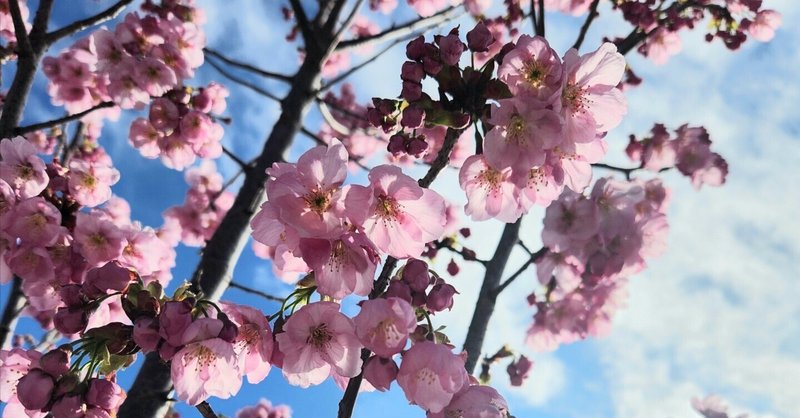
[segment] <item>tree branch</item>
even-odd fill
[[[376,60],[394,47],[408,38],[402,38],[394,41],[391,44],[372,56],[368,59],[351,68],[333,79],[320,88],[320,92],[324,92],[347,78],[356,72],[362,69]]]
[[[203,401],[196,406],[196,409],[200,412],[203,417],[204,418],[219,418],[217,414],[216,414],[208,403],[207,401]]]
[[[0,320],[0,348],[5,349],[10,349],[14,330],[20,314],[24,308],[26,303],[24,295],[21,288],[22,281],[19,277],[14,276],[11,286],[8,298],[6,302],[2,317]]]
[[[599,14],[597,10],[600,0],[593,0],[592,4],[591,4],[589,9],[589,13],[585,21],[580,30],[579,35],[576,41],[573,46],[576,50],[579,50],[584,40],[589,28],[594,20]]]
[[[377,34],[357,38],[340,42],[336,49],[337,51],[341,51],[360,46],[365,46],[408,36],[420,30],[423,30],[438,26],[463,13],[463,7],[458,6],[452,6],[426,18],[422,18],[407,22],[398,26],[393,26]]]
[[[538,9],[539,13],[538,20],[538,25],[540,25],[536,27],[536,34],[543,37],[545,36],[545,19],[544,0],[538,0]],[[533,4],[537,0],[531,0]]]
[[[300,29],[305,44],[306,50],[310,52],[311,49],[316,48],[319,53],[319,44],[311,24],[306,14],[304,9],[299,0],[288,0],[294,13],[297,25]]]
[[[468,373],[472,374],[479,359],[488,325],[494,310],[496,299],[494,294],[495,289],[499,284],[512,250],[519,240],[519,233],[521,222],[521,217],[517,222],[506,224],[497,247],[493,256],[488,262],[483,282],[463,348],[467,353],[467,360],[465,366]]]
[[[50,45],[63,38],[88,28],[112,19],[124,10],[126,6],[133,2],[130,0],[121,0],[109,7],[109,8],[95,15],[72,23],[62,28],[49,33],[45,36],[45,42]]]
[[[543,256],[548,252],[548,248],[544,247],[534,253],[533,252],[527,261],[514,273],[505,281],[501,284],[492,292],[492,296],[495,298],[504,290],[531,265],[535,263]]]
[[[18,51],[18,55],[21,57],[25,56],[29,57],[33,57],[33,50],[29,40],[27,30],[25,26],[25,23],[21,15],[21,10],[19,6],[18,0],[9,0],[8,3],[9,9],[12,19],[14,28],[14,32],[17,39]]]
[[[291,83],[293,78],[290,76],[264,70],[251,64],[229,58],[215,50],[207,47],[202,50],[207,54],[214,57],[229,65],[267,78],[271,78],[286,82]]]
[[[274,101],[280,102],[282,100],[280,98],[268,91],[250,82],[232,74],[225,69],[220,65],[215,63],[212,59],[205,60],[222,75],[230,80]]]
[[[97,110],[115,106],[115,103],[111,102],[101,102],[101,103],[93,107],[78,113],[52,120],[29,125],[16,128],[14,131],[14,135],[22,135],[43,129],[49,128],[83,118],[85,116]]]
[[[284,298],[278,297],[261,291],[256,289],[251,288],[233,281],[229,282],[229,287],[241,290],[241,291],[259,296],[270,301],[281,302],[281,304],[284,300]]]

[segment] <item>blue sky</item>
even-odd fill
[[[794,417],[800,409],[800,398],[791,384],[800,381],[800,307],[796,302],[800,272],[800,191],[795,180],[800,173],[800,85],[798,81],[800,30],[791,24],[800,18],[800,4],[791,0],[765,0],[766,6],[783,12],[785,25],[770,44],[749,43],[741,50],[732,54],[718,43],[705,44],[700,33],[684,33],[684,52],[659,68],[634,53],[627,59],[646,83],[625,93],[631,106],[623,124],[609,135],[608,163],[627,164],[623,151],[629,133],[645,134],[655,121],[673,128],[685,123],[707,126],[717,149],[731,164],[727,185],[694,192],[687,179],[670,172],[664,179],[673,190],[668,253],[650,263],[650,269],[631,279],[629,305],[618,314],[609,337],[565,346],[553,353],[532,353],[523,347],[524,333],[532,315],[523,297],[534,288],[535,277],[532,270],[501,297],[484,349],[493,350],[506,343],[526,352],[537,363],[526,387],[511,389],[498,367],[495,384],[507,397],[517,417],[691,417],[689,398],[715,392],[730,400],[734,412],[751,411],[762,417]],[[199,0],[208,13],[208,45],[232,57],[290,75],[299,63],[293,46],[282,40],[290,28],[280,17],[279,2]],[[134,219],[158,227],[163,209],[181,202],[186,188],[182,173],[167,169],[158,161],[141,158],[127,142],[127,127],[135,115],[127,112],[118,123],[106,126],[101,140],[123,175],[113,192],[131,201]],[[243,88],[225,82],[213,68],[203,66],[194,85],[217,79],[231,88],[228,114],[235,119],[226,129],[225,144],[245,159],[255,156],[279,113],[277,105]],[[210,400],[215,410],[231,417],[239,407],[254,403],[262,397],[292,406],[297,417],[332,416],[342,392],[330,382],[305,391],[287,385],[277,369],[260,385],[245,384],[235,400]],[[399,65],[405,57],[398,47],[352,79],[361,98],[395,96],[399,90]],[[453,282],[460,292],[454,310],[434,320],[447,325],[454,342],[462,341],[479,285],[480,271],[464,269]],[[397,387],[388,394],[362,393],[355,416],[385,418],[423,416],[418,408],[409,406]],[[271,276],[269,264],[246,250],[235,272],[235,280],[278,294],[291,290]],[[561,53],[572,43],[583,20],[549,13],[547,26],[550,42]],[[61,114],[44,93],[46,79],[39,75],[24,123],[49,119]],[[584,49],[596,48],[603,36],[625,34],[630,29],[617,17],[604,12],[589,32]],[[55,25],[63,24],[112,3],[108,0],[79,2],[56,2]],[[499,222],[472,224],[474,239],[466,244],[488,258],[499,235]],[[198,259],[196,248],[179,248],[174,283],[190,276]],[[524,221],[522,237],[532,247],[538,246],[542,211],[535,211]],[[463,203],[453,170],[436,181],[434,187],[449,198]],[[232,289],[224,298],[254,304],[270,314],[277,308]],[[288,157],[294,158],[311,144],[300,135]],[[261,82],[262,86],[280,95],[286,88],[278,82]],[[233,174],[235,166],[223,158],[218,164],[225,175]],[[315,130],[320,117],[312,110],[305,124]],[[523,262],[525,255],[515,252],[510,263],[512,269]],[[403,12],[387,21],[404,21],[410,14]],[[182,406],[183,416],[197,416],[197,412]],[[10,82],[11,69],[4,69],[4,86]],[[132,381],[135,364],[122,381]],[[68,45],[62,41],[52,53]]]

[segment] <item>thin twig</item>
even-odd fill
[[[589,13],[585,21],[580,30],[579,36],[573,46],[574,49],[579,50],[593,21],[599,14],[597,10],[600,0],[593,0],[592,4],[591,4],[589,9]]]
[[[249,166],[250,165],[246,162],[242,160],[231,151],[225,147],[223,146],[222,145],[222,150],[224,154],[230,158],[236,163],[237,163],[242,170],[247,170]]]
[[[267,78],[271,78],[290,83],[291,83],[294,77],[264,70],[248,63],[232,59],[209,47],[206,47],[202,50],[208,55],[210,55],[220,60],[229,65]]]
[[[64,151],[60,162],[66,166],[69,162],[72,156],[78,148],[84,138],[85,131],[86,127],[83,122],[79,122],[75,128],[75,131],[71,140],[64,150]]]
[[[323,92],[329,89],[333,86],[344,80],[356,72],[362,69],[379,58],[398,44],[408,39],[409,38],[405,37],[394,41],[386,47],[366,60],[351,68],[333,79],[320,88],[320,92]]]
[[[507,279],[495,288],[491,295],[495,298],[513,282],[517,278],[531,265],[535,263],[543,256],[548,252],[548,248],[544,247],[539,250],[531,255],[525,263]]]
[[[238,283],[234,281],[230,281],[229,287],[238,289],[247,293],[253,294],[261,297],[270,301],[281,302],[281,304],[284,300],[284,298],[278,297],[244,285]]]
[[[43,129],[49,128],[83,118],[85,116],[97,110],[115,106],[115,103],[111,102],[102,102],[97,105],[81,112],[56,119],[20,127],[16,128],[13,133],[16,135],[22,135]]]
[[[538,8],[539,12],[538,21],[539,26],[536,29],[536,34],[543,37],[545,36],[545,15],[544,0],[539,0],[538,3],[539,7]],[[532,0],[533,3],[537,0]]]
[[[618,172],[624,174],[627,180],[630,180],[633,172],[642,169],[642,167],[638,167],[628,168],[613,166],[608,164],[602,163],[593,163],[591,167],[596,167]]]
[[[223,68],[222,66],[210,59],[205,60],[222,75],[230,80],[247,88],[261,95],[271,99],[280,103],[281,99],[280,98],[268,91],[250,82],[232,74]]]
[[[120,0],[109,8],[93,16],[72,23],[62,28],[49,33],[48,33],[45,38],[49,46],[60,39],[93,26],[115,18],[119,13],[123,11],[128,4],[132,3],[132,0]]]
[[[397,26],[393,26],[377,34],[365,36],[350,40],[346,40],[339,43],[336,49],[338,51],[346,50],[351,48],[373,44],[404,37],[418,31],[432,28],[447,22],[463,13],[464,9],[460,5],[452,6],[426,18],[416,19]]]

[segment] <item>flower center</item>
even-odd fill
[[[217,359],[216,354],[212,350],[207,347],[203,345],[198,344],[196,348],[192,354],[197,361],[196,367],[196,371],[207,368]]]
[[[417,371],[416,376],[416,380],[421,383],[423,383],[430,386],[437,382],[438,382],[438,376],[433,371],[426,367]]]
[[[312,192],[304,196],[303,200],[304,199],[308,208],[312,211],[316,213],[321,216],[325,212],[331,207],[331,193],[320,190],[313,190]]]
[[[327,324],[324,323],[310,329],[310,335],[307,340],[307,343],[312,345],[318,349],[325,347],[332,338],[330,334],[327,330]]]
[[[547,73],[543,65],[537,61],[531,61],[525,69],[525,79],[529,85],[535,88],[538,88],[542,86],[545,77]]]
[[[399,211],[399,205],[396,200],[390,197],[381,194],[378,198],[377,210],[378,216],[384,219],[396,219],[398,215]]]
[[[507,126],[507,136],[506,138],[508,142],[514,141],[520,144],[525,142],[523,134],[525,130],[526,126],[525,121],[520,115],[516,114],[512,116]]]

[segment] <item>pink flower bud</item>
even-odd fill
[[[368,359],[364,367],[364,378],[378,390],[383,392],[389,390],[391,383],[396,379],[399,368],[398,367],[394,360],[383,358],[378,356],[374,356]]]
[[[184,332],[192,322],[191,310],[193,306],[185,301],[171,301],[165,303],[163,308],[159,316],[159,333],[167,342],[176,347],[182,345],[182,337]]]
[[[455,259],[451,259],[451,260],[447,267],[447,270],[450,275],[453,276],[457,275],[459,273],[460,269],[458,265],[454,260]]]
[[[389,139],[389,143],[387,149],[387,150],[395,156],[404,154],[406,150],[406,146],[405,145],[406,139],[405,135],[401,133],[393,134]]]
[[[425,74],[423,66],[419,62],[407,61],[402,65],[401,72],[401,79],[404,81],[408,81],[418,83],[424,78]]]
[[[81,286],[76,284],[72,284],[63,286],[59,290],[59,295],[64,303],[69,307],[77,307],[82,306],[83,302]]]
[[[487,52],[489,48],[495,41],[493,36],[486,26],[483,21],[479,21],[473,29],[466,34],[469,49],[474,52]]]
[[[424,140],[424,136],[419,135],[411,139],[408,143],[406,149],[408,154],[417,157],[421,156],[428,148],[428,143]]]
[[[510,363],[507,368],[507,371],[509,375],[511,384],[513,386],[522,386],[523,382],[528,376],[533,365],[533,363],[526,357],[523,354],[519,359]]]
[[[423,109],[413,105],[412,105],[405,108],[402,113],[401,125],[406,128],[413,129],[419,128],[422,126],[425,113]]]
[[[88,323],[88,318],[84,309],[77,307],[71,308],[59,308],[53,319],[55,328],[60,332],[64,334],[74,334],[83,331]]]
[[[414,82],[405,81],[402,83],[401,96],[409,102],[415,101],[421,98],[422,94],[422,87],[420,83]]]
[[[387,290],[386,295],[387,298],[391,297],[395,297],[404,300],[409,303],[413,302],[412,301],[411,290],[407,283],[401,281],[393,280],[390,284]]]
[[[58,348],[50,351],[42,356],[39,360],[40,368],[57,380],[59,378],[64,374],[68,372],[70,368],[70,363],[71,351],[67,345],[65,348]]]
[[[54,382],[52,377],[40,369],[32,369],[17,382],[17,395],[22,405],[29,410],[41,410],[49,403],[54,386]]]
[[[448,310],[452,308],[454,295],[458,293],[452,285],[445,283],[441,283],[434,286],[428,295],[427,302],[427,307],[434,312],[439,312],[448,309]]]
[[[71,396],[65,396],[54,403],[51,409],[51,412],[54,418],[85,418],[86,405],[84,404],[80,395],[73,395]]]
[[[438,42],[440,47],[440,58],[446,64],[454,66],[458,64],[461,56],[465,49],[465,45],[461,41],[457,33],[452,33],[444,37],[440,37]]]
[[[419,36],[407,44],[406,49],[406,56],[412,60],[417,61],[423,58],[426,53],[425,40],[423,36]]]
[[[161,338],[158,331],[158,327],[154,323],[153,319],[149,318],[140,318],[135,321],[133,332],[133,341],[145,352],[155,351]]]
[[[86,278],[83,287],[84,292],[91,297],[98,297],[109,292],[122,292],[129,286],[133,273],[117,262],[113,261],[98,268],[93,268],[86,273]]]
[[[91,405],[110,411],[114,411],[118,409],[127,396],[120,386],[110,380],[104,379],[91,379],[89,385],[89,389],[86,395],[86,402]]]
[[[406,264],[403,270],[402,277],[403,281],[407,283],[411,289],[420,292],[424,292],[430,284],[430,276],[427,263],[417,259],[411,259]]]

